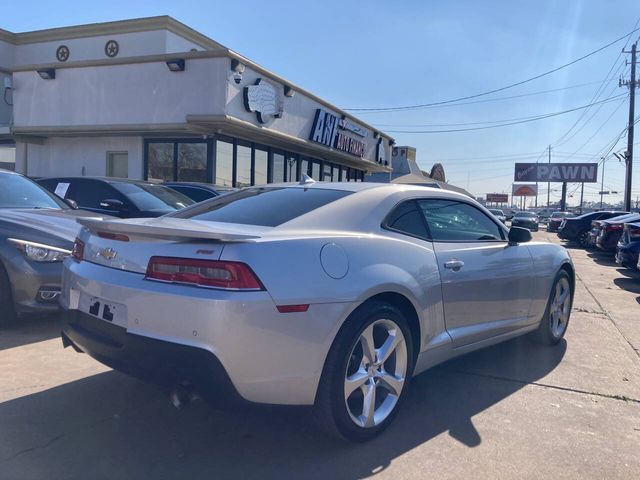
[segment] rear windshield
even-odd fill
[[[167,211],[178,210],[190,205],[194,204],[194,201],[182,194],[170,188],[160,185],[137,183],[126,183],[113,183],[112,185],[129,199],[140,211],[159,211],[163,212]]]
[[[10,174],[0,174],[0,208],[20,208],[65,209],[70,208],[63,201],[59,199],[53,194],[31,180],[20,175]]]
[[[234,192],[206,201],[184,210],[170,214],[171,217],[239,224],[275,227],[353,193],[348,191],[315,188],[311,189],[283,187],[278,188],[264,187],[249,188]]]
[[[532,218],[537,216],[533,213],[529,212],[519,212],[517,213],[516,213],[515,217],[517,217],[524,218],[522,217],[528,218]]]

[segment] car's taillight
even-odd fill
[[[239,262],[194,259],[171,257],[154,257],[149,260],[145,279],[149,279],[173,283],[189,284],[197,286],[210,287],[233,290],[264,290],[263,286],[253,271],[246,264]]]
[[[608,225],[605,227],[605,231],[613,231],[620,230],[623,228],[623,224],[610,224],[612,225]]]
[[[640,227],[630,227],[629,225],[628,229],[628,233],[630,238],[635,239],[640,239]]]
[[[85,245],[83,241],[78,238],[76,238],[72,249],[71,255],[76,261],[80,261],[83,259],[84,253],[84,249]]]

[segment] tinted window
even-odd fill
[[[113,187],[123,194],[141,211],[170,211],[180,209],[193,204],[193,200],[178,192],[162,185],[158,185],[139,183],[114,183]]]
[[[258,187],[245,189],[221,196],[180,212],[171,215],[172,217],[221,222],[274,227],[305,214],[309,212],[348,195],[353,192],[335,190],[294,188],[281,188]]]
[[[31,180],[16,174],[0,174],[0,208],[48,208],[59,209],[68,207],[63,201],[58,199],[51,193]]]
[[[451,200],[443,200],[434,199],[417,201],[426,219],[431,237],[435,241],[467,241],[504,240],[503,231],[488,215],[467,203]]]
[[[410,201],[397,206],[388,217],[385,223],[386,228],[403,233],[423,238],[428,238],[425,220],[415,201]]]
[[[71,190],[67,197],[75,200],[80,208],[104,209],[100,206],[100,202],[107,199],[114,199],[126,202],[125,198],[107,184],[103,182],[89,179],[85,180],[76,179],[71,181]]]
[[[514,216],[517,218],[533,218],[537,217],[537,215],[531,212],[519,212]]]
[[[200,202],[211,198],[217,196],[214,193],[202,188],[197,187],[185,186],[182,185],[178,186],[174,186],[172,185],[168,187],[184,195],[196,202]]]

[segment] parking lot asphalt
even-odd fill
[[[239,412],[219,412],[198,401],[181,411],[172,407],[167,398],[155,388],[104,367],[86,356],[61,347],[57,318],[26,319],[0,333],[0,479],[114,478],[296,478],[352,479],[373,476],[377,478],[640,478],[640,273],[617,268],[609,255],[570,248],[577,272],[577,289],[571,321],[565,339],[557,347],[542,347],[521,338],[447,362],[414,379],[409,396],[394,424],[380,437],[367,444],[348,444],[322,436],[309,419],[310,409],[262,408]],[[533,233],[536,240],[558,242],[555,234]]]

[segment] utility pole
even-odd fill
[[[547,208],[549,208],[550,204],[550,182],[548,182],[547,189]],[[548,162],[550,165],[551,161],[551,145],[549,145],[548,150]]]
[[[602,177],[600,195],[600,210],[604,209],[603,208],[603,204],[604,186],[605,166],[606,161],[606,157],[602,157]]]
[[[625,152],[626,168],[624,206],[625,211],[631,211],[632,170],[633,164],[633,155],[635,103],[635,90],[637,86],[636,77],[636,60],[637,42],[633,44],[630,52],[623,50],[623,53],[631,53],[631,74],[629,82],[620,80],[619,86],[628,86],[630,91],[629,114],[627,151]]]
[[[560,206],[560,210],[562,211],[566,211],[566,200],[567,186],[567,182],[562,182],[562,190]]]
[[[584,187],[584,182],[582,182],[581,185],[581,189],[580,206],[580,214],[582,214],[583,206]]]

